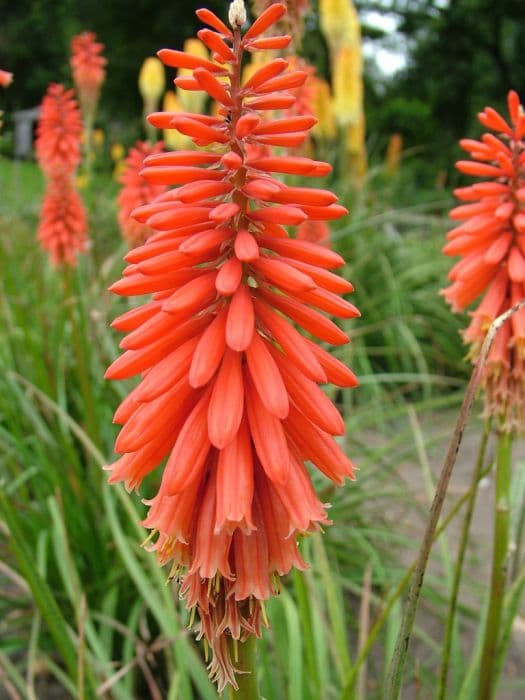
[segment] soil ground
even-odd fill
[[[460,592],[460,604],[473,613],[471,619],[466,621],[461,630],[462,649],[468,660],[471,653],[481,608],[480,601],[490,585],[492,546],[494,483],[494,471],[480,482],[471,530],[471,534]],[[522,603],[521,612],[516,619],[512,633],[512,640],[507,662],[502,675],[497,700],[517,700],[525,698],[525,603]],[[460,496],[468,490],[476,461],[482,428],[480,421],[473,419],[465,432],[443,510],[444,516]],[[433,477],[437,480],[448,446],[448,442],[455,420],[455,415],[435,415],[425,418],[422,428],[425,444],[433,444],[426,454]],[[400,467],[399,474],[415,499],[426,507],[430,504],[421,465],[415,461],[410,461]],[[438,664],[444,624],[436,615],[434,607],[429,607],[422,599],[416,622],[419,627],[436,642]],[[420,517],[414,516],[414,511],[389,513],[388,518],[396,528],[401,528],[413,541],[420,542],[424,531],[425,522],[424,511]],[[449,548],[452,565],[454,565],[463,518],[464,510],[451,522],[446,531],[446,544]],[[440,542],[433,546],[428,572],[429,579],[434,574],[443,575],[444,569]],[[525,469],[525,445],[522,441],[514,445],[513,458],[513,469]],[[434,695],[425,695],[414,686],[405,690],[403,700],[433,700]],[[412,668],[419,654],[424,654],[423,645],[416,640],[413,644]],[[495,449],[495,438],[491,436],[487,454],[493,457]],[[407,551],[405,564],[409,564],[416,555]],[[525,561],[525,547],[521,546],[521,562]],[[427,661],[434,662],[426,651]],[[447,700],[456,700],[450,694]],[[511,555],[511,570],[514,551]]]

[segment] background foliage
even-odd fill
[[[431,182],[441,167],[451,169],[447,152],[462,135],[477,130],[475,114],[488,103],[498,109],[510,87],[518,88],[525,84],[525,41],[522,29],[525,23],[525,4],[519,0],[362,0],[356,4],[361,13],[376,11],[396,18],[399,29],[395,41],[404,45],[408,58],[407,67],[387,80],[368,67],[366,109],[372,149],[382,152],[391,132],[401,133],[408,148],[423,148],[427,164],[418,168],[417,176]],[[103,126],[111,126],[131,142],[140,128],[138,120],[130,120],[127,115],[140,113],[140,98],[135,88],[138,68],[146,56],[154,54],[161,46],[180,48],[185,38],[194,34],[197,27],[194,11],[203,4],[201,0],[181,0],[153,5],[149,0],[136,0],[132,6],[124,0],[105,0],[103,8],[96,0],[18,0],[0,0],[0,64],[18,77],[4,98],[6,112],[39,104],[49,81],[69,80],[69,40],[73,34],[88,28],[96,31],[106,48],[110,69],[103,93],[99,122]],[[303,45],[305,53],[321,73],[327,74],[326,47],[317,25],[314,0]],[[383,31],[367,26],[365,20],[364,35],[371,41],[384,41]],[[221,0],[210,0],[206,6],[221,13],[227,4]]]

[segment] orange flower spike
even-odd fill
[[[453,284],[441,292],[455,311],[461,311],[482,295],[480,305],[472,313],[472,321],[464,333],[464,339],[470,346],[470,356],[475,362],[490,323],[498,316],[523,297],[525,277],[524,232],[525,214],[523,193],[525,185],[525,115],[516,92],[510,91],[508,95],[508,110],[510,119],[506,119],[489,106],[477,116],[483,125],[495,131],[497,135],[485,133],[480,140],[466,139],[460,140],[460,146],[469,153],[471,160],[461,160],[455,165],[461,172],[477,177],[497,178],[496,182],[488,180],[455,190],[455,195],[465,204],[455,207],[450,213],[451,218],[461,223],[447,234],[449,241],[443,250],[446,255],[459,255],[462,259],[450,270],[449,277]],[[518,317],[508,322],[494,344],[482,379],[485,392],[485,413],[498,419],[505,431],[522,431],[525,424],[525,359],[523,355],[522,312]]]
[[[87,226],[87,218],[84,206],[69,175],[61,175],[52,179],[48,185],[44,196],[37,235],[42,248],[48,252],[52,263],[57,266],[63,264],[71,266],[75,266],[77,254],[86,250],[88,245]]]
[[[186,134],[197,147],[214,146],[211,150],[156,152],[145,158],[141,177],[152,186],[172,188],[134,210],[136,220],[154,230],[148,241],[125,256],[130,265],[111,290],[120,295],[153,294],[152,301],[119,317],[113,326],[129,333],[120,345],[126,352],[106,371],[107,378],[120,379],[143,373],[141,381],[114,415],[121,428],[115,449],[123,455],[111,468],[111,481],[124,481],[129,488],[138,488],[143,477],[166,460],[159,492],[151,502],[145,525],[159,532],[153,546],[160,563],[172,561],[173,571],[183,576],[181,592],[189,608],[197,608],[200,636],[205,636],[213,652],[211,673],[221,691],[227,683],[237,686],[228,637],[244,641],[265,623],[262,601],[277,592],[277,577],[304,565],[297,548],[298,535],[327,522],[324,508],[315,495],[304,461],[311,460],[322,473],[339,485],[353,474],[351,465],[333,438],[344,431],[344,420],[319,386],[329,378],[340,386],[356,386],[357,380],[345,366],[304,336],[304,331],[336,345],[348,342],[347,336],[325,313],[345,318],[357,315],[356,309],[337,295],[351,291],[353,286],[328,270],[343,265],[343,258],[318,243],[291,238],[284,226],[326,226],[326,220],[347,214],[328,190],[287,185],[275,178],[275,172],[317,177],[330,173],[330,165],[304,157],[272,156],[270,146],[301,143],[315,123],[314,117],[301,115],[269,120],[263,112],[296,99],[291,92],[306,81],[306,71],[286,71],[289,62],[275,58],[242,85],[241,72],[244,51],[272,45],[273,37],[258,38],[285,14],[284,4],[272,4],[243,36],[245,12],[242,0],[234,0],[229,9],[230,30],[208,9],[196,13],[209,27],[198,34],[212,53],[211,60],[177,51],[161,50],[158,55],[169,66],[189,71],[178,87],[201,88],[222,105],[215,116],[176,112],[149,115],[152,125]],[[268,156],[252,155],[263,143]]]
[[[88,245],[86,212],[74,185],[74,175],[81,158],[80,139],[82,128],[80,112],[72,90],[67,90],[60,84],[50,84],[42,102],[40,118],[37,127],[36,152],[37,160],[48,181],[43,201],[38,232],[38,238],[43,249],[48,252],[52,263],[56,265],[75,265],[77,254],[86,250]]]
[[[118,211],[118,221],[122,236],[127,242],[130,247],[142,245],[153,231],[152,229],[131,217],[131,212],[140,206],[150,203],[160,194],[166,190],[166,185],[153,184],[144,180],[140,175],[145,159],[162,151],[162,142],[153,145],[139,141],[131,148],[125,161],[123,171],[119,178],[122,187],[117,199]]]
[[[71,45],[72,54],[70,61],[74,82],[78,92],[83,114],[87,126],[92,125],[99,98],[100,88],[105,79],[105,67],[107,60],[101,54],[104,48],[103,44],[98,42],[95,33],[86,31],[72,38]]]
[[[316,221],[310,220],[302,223],[297,230],[297,239],[326,245],[330,245],[330,230],[328,224],[323,221]]]
[[[81,158],[80,140],[82,131],[82,125],[80,112],[72,90],[67,90],[61,85],[51,83],[42,102],[39,121],[37,126],[36,155],[39,165],[48,177],[64,174],[73,174],[80,162]]]
[[[0,69],[0,87],[6,88],[7,87],[12,83],[13,79],[13,73]]]

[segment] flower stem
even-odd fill
[[[469,499],[463,522],[452,587],[448,610],[443,646],[440,674],[440,682],[437,699],[444,700],[446,696],[450,656],[459,589],[462,575],[464,561],[477,494],[477,488],[482,474],[488,440],[490,434],[491,422],[487,421],[484,426],[483,434],[481,439],[476,463],[471,482]]]
[[[251,635],[245,642],[238,644],[238,661],[235,666],[241,672],[236,675],[236,679],[238,684],[238,690],[230,688],[230,700],[259,700],[260,697],[258,687],[256,665],[256,646],[257,640],[255,636]]]
[[[81,171],[85,176],[88,186],[91,186],[92,173],[93,147],[94,114],[91,108],[81,104],[81,110],[83,122],[83,158]]]
[[[521,562],[520,560],[522,548],[524,530],[525,528],[525,508],[522,508],[517,525],[515,539],[515,550],[510,574],[512,582],[516,581],[519,576],[520,566]]]
[[[385,700],[397,700],[400,693],[405,663],[427,565],[436,530],[461,441],[469,416],[478,383],[479,368],[475,368],[471,377],[443,466],[439,477],[424,536],[421,545],[406,603],[404,613],[387,679],[386,687]]]
[[[480,670],[480,679],[478,695],[479,700],[491,700],[495,691],[495,669],[496,653],[500,631],[503,602],[506,584],[509,545],[510,517],[511,458],[512,448],[512,440],[509,432],[500,432],[498,440],[494,521],[494,534],[492,568],[489,608],[485,631],[484,642]]]
[[[491,346],[498,332],[507,321],[525,305],[525,298],[494,320],[488,330],[477,361],[468,384],[465,395],[436,488],[435,494],[412,580],[404,613],[388,675],[384,700],[397,700],[400,693],[405,663],[429,556],[445,498],[459,448]]]
[[[75,300],[72,282],[72,270],[68,267],[64,267],[63,273],[64,293],[66,306],[71,327],[72,341],[77,367],[77,372],[84,404],[87,431],[90,437],[97,446],[100,446],[99,433],[94,400],[85,345],[82,338],[78,321],[73,304]]]
[[[355,662],[346,678],[340,700],[350,700],[353,696],[356,681],[359,670],[369,654],[374,643],[387,620],[393,606],[402,594],[415,570],[416,562],[414,562],[405,572],[402,578],[395,587],[382,602],[379,613],[371,628],[364,646],[357,657]],[[472,485],[468,491],[459,498],[441,522],[434,535],[434,543],[448,526],[471,496],[472,490]],[[481,478],[487,475],[489,470],[485,469],[481,474]]]

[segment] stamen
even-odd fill
[[[259,602],[261,610],[263,621],[266,627],[268,627],[269,623],[266,610],[265,607],[264,601],[260,600]]]
[[[166,583],[168,584],[170,582],[177,576],[181,569],[180,565],[178,562],[174,561],[170,569]]]
[[[148,535],[145,540],[141,543],[141,547],[145,547],[154,537],[158,532],[158,530],[157,529],[153,529]]]

